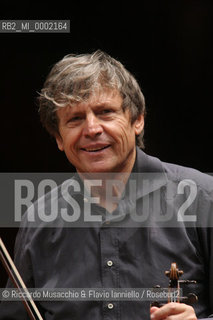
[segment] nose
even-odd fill
[[[87,116],[85,123],[83,131],[84,136],[88,138],[93,138],[99,135],[103,132],[103,129],[100,123],[100,121],[96,116],[95,114],[91,113]]]

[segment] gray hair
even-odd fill
[[[145,114],[145,99],[139,85],[134,77],[121,63],[100,50],[99,50],[91,54],[85,54],[75,55],[71,54],[67,55],[61,60],[54,65],[46,80],[39,96],[39,108],[40,118],[43,125],[52,136],[58,133],[58,120],[56,112],[59,108],[85,101],[94,93],[106,90],[107,89],[117,89],[123,99],[122,106],[123,110],[130,109],[131,121],[132,124],[140,114]],[[144,146],[143,140],[144,130],[136,138],[136,142],[139,147],[143,148]]]

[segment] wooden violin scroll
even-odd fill
[[[170,294],[168,296],[168,302],[180,302],[180,288],[179,279],[183,274],[184,273],[183,271],[178,269],[177,265],[174,261],[171,265],[170,271],[165,271],[165,275],[170,278],[169,284],[169,291],[171,294],[171,291],[170,289],[177,289],[177,296]]]
[[[174,262],[172,263],[169,271],[165,271],[165,275],[170,278],[169,279],[168,294],[168,299],[167,303],[172,302],[183,303],[190,304],[190,305],[195,303],[198,301],[198,297],[194,294],[189,292],[188,296],[181,296],[181,291],[180,284],[194,284],[197,282],[194,280],[180,280],[179,278],[184,274],[183,270],[179,270],[177,264]],[[155,306],[160,307],[164,304],[161,304],[157,301],[151,302],[151,306]],[[157,288],[161,288],[158,285],[154,287]]]
[[[178,269],[177,266],[177,264],[173,262],[172,264],[171,262],[171,266],[170,271],[165,271],[165,275],[171,279],[169,280],[178,280],[180,276],[182,276],[184,272],[183,271]]]

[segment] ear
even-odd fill
[[[63,140],[61,136],[59,135],[61,134],[56,134],[55,139],[56,137],[56,142],[59,150],[62,151],[64,151],[63,142]]]
[[[135,130],[135,135],[139,135],[142,131],[144,127],[144,114],[140,114],[136,120],[135,121],[133,125]]]

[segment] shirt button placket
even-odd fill
[[[119,288],[117,264],[118,256],[118,247],[117,234],[116,230],[112,229],[108,227],[100,228],[100,238],[101,252],[101,256],[102,264],[101,262],[102,270],[101,268],[102,274],[102,282],[103,288]],[[116,320],[120,319],[119,313],[118,302],[114,302],[106,299],[103,303],[103,310],[104,320]]]

